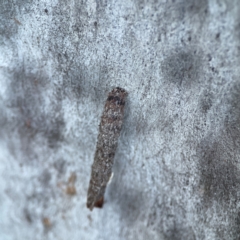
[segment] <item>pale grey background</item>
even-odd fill
[[[0,213],[0,240],[67,240],[149,239],[153,240],[236,239],[240,238],[240,68],[240,2],[236,0],[101,0],[73,1],[59,0],[0,0]],[[86,207],[86,196],[100,119],[107,93],[115,86],[123,87],[129,92],[124,123],[115,160],[114,177],[106,193],[106,202],[103,209],[95,209],[91,213]],[[72,195],[67,193],[68,186],[75,187],[77,193]],[[69,183],[69,178],[75,172],[77,179]]]

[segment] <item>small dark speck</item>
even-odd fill
[[[46,12],[44,13],[48,13],[48,9],[43,10]]]
[[[189,36],[188,39],[189,43],[191,40],[191,36]]]
[[[22,25],[22,24],[18,19],[14,18],[14,20],[18,25]]]
[[[32,223],[32,218],[30,214],[27,209],[24,209],[24,212],[26,220],[30,223]]]
[[[95,20],[94,25],[96,28],[97,26],[97,22]]]
[[[206,56],[208,57],[208,61],[211,61],[212,60],[212,56],[209,54]]]
[[[194,6],[192,4],[190,7],[191,12],[194,8]]]
[[[216,39],[219,39],[220,35],[220,33],[217,33],[216,35]]]

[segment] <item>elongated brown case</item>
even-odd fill
[[[123,89],[118,87],[112,90],[108,95],[107,101],[106,101],[99,128],[99,132],[96,149],[94,160],[92,167],[91,177],[89,185],[87,200],[87,207],[91,210],[95,207],[102,207],[104,199],[104,195],[106,187],[112,174],[112,169],[114,158],[121,129],[123,120],[124,112],[125,100],[127,96],[127,92]]]

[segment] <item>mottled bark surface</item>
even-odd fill
[[[54,239],[91,240],[124,239],[128,240],[221,239],[240,239],[240,37],[240,5],[238,0],[131,0],[69,1],[61,0],[45,1],[34,0],[0,0],[0,205],[0,239],[9,240],[21,239],[30,240]],[[86,201],[91,169],[96,148],[100,120],[108,92],[116,86],[124,88],[128,93],[123,124],[114,160],[112,183],[106,189],[104,207],[91,212],[86,207]]]

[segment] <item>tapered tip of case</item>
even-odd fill
[[[102,208],[104,203],[104,197],[101,198],[97,201],[95,202],[94,207],[98,208]]]
[[[104,197],[101,197],[100,199],[93,203],[88,203],[86,204],[87,208],[88,208],[92,211],[94,207],[98,208],[102,208],[104,203]]]

